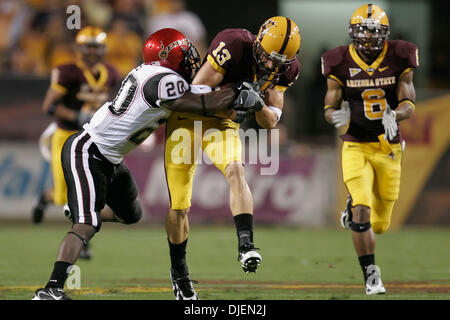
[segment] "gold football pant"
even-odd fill
[[[352,206],[362,205],[371,208],[370,222],[375,233],[384,233],[388,228],[390,224],[392,211],[395,201],[398,199],[400,186],[402,150],[400,144],[392,144],[393,156],[389,155],[382,151],[380,142],[362,143],[344,141],[343,145],[342,154],[342,164],[343,180],[352,198]]]
[[[53,196],[54,200],[54,204],[61,206],[67,203],[67,188],[62,168],[61,161],[61,154],[63,146],[65,142],[70,136],[79,131],[74,131],[57,128],[55,132],[53,133],[51,143],[51,166],[53,178],[54,187]]]
[[[238,131],[239,125],[228,119],[224,119],[205,117],[182,113],[173,113],[169,118],[166,125],[165,164],[166,179],[169,191],[170,203],[171,210],[183,210],[191,207],[191,200],[194,174],[196,169],[196,165],[202,158],[201,149],[205,153],[213,164],[225,175],[226,167],[232,162],[241,162],[242,149],[241,142]]]

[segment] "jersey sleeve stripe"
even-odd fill
[[[62,94],[66,94],[68,91],[69,90],[65,87],[55,82],[52,82],[50,86],[53,89],[57,91]]]
[[[159,106],[155,103],[159,100],[160,100],[159,85],[160,81],[165,77],[169,75],[173,75],[175,73],[164,72],[166,73],[160,73],[152,76],[147,79],[142,87],[142,93],[144,100],[151,107],[156,108]]]
[[[405,74],[414,69],[410,67],[408,68],[406,68],[400,75],[400,77]]]
[[[288,86],[283,86],[277,85],[273,88],[278,91],[285,92],[288,88]]]
[[[217,63],[212,56],[208,54],[207,59],[207,60],[215,70],[219,72],[223,75],[227,74],[226,73],[226,70],[219,65]]]
[[[342,86],[344,86],[343,82],[338,78],[335,76],[331,74],[329,74],[328,77],[336,81]]]

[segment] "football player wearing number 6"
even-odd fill
[[[189,232],[188,214],[190,209],[194,175],[196,168],[196,159],[191,159],[190,163],[176,163],[170,157],[176,147],[170,136],[177,136],[177,130],[186,130],[194,137],[194,121],[202,121],[202,134],[204,138],[201,147],[215,165],[223,174],[229,186],[230,193],[229,197],[230,209],[236,228],[238,240],[238,261],[245,273],[256,271],[263,258],[254,246],[253,229],[253,198],[246,180],[241,154],[241,141],[238,134],[239,124],[249,115],[254,113],[257,121],[261,127],[268,129],[275,128],[281,117],[285,92],[296,80],[300,71],[300,63],[296,56],[299,52],[301,41],[299,29],[295,22],[286,17],[277,16],[266,20],[260,28],[258,36],[244,29],[226,29],[218,33],[209,46],[207,57],[193,81],[193,85],[201,85],[210,89],[248,79],[262,94],[245,107],[237,106],[232,108],[236,111],[234,116],[235,122],[228,119],[214,119],[193,115],[173,113],[169,119],[166,128],[165,170],[170,196],[170,207],[166,222],[166,229],[170,250],[172,280],[176,277],[182,285],[188,277],[188,269],[186,261],[186,251]],[[176,299],[189,299],[198,297],[193,289],[185,286],[186,290],[175,290]],[[222,139],[210,139],[207,132],[220,132]],[[218,157],[210,151],[218,148],[224,150],[223,155]]]
[[[189,84],[200,64],[200,59],[194,45],[175,29],[162,29],[151,35],[144,44],[143,55],[144,63],[132,70],[124,80],[114,100],[105,103],[93,116],[80,132],[70,136],[64,145],[61,158],[67,189],[68,203],[73,224],[71,229],[62,240],[52,274],[45,288],[37,289],[33,300],[63,300],[70,299],[64,291],[64,284],[71,267],[78,259],[81,249],[100,229],[102,221],[120,222],[126,224],[138,223],[142,215],[141,206],[137,198],[138,192],[136,184],[129,170],[122,162],[123,157],[141,143],[168,118],[172,111],[180,111],[203,115],[227,114],[238,93],[234,88],[230,88],[206,94],[195,94],[191,92]],[[247,89],[245,97],[258,94]]]
[[[419,66],[417,46],[409,42],[397,40],[388,40],[389,30],[389,22],[386,13],[376,5],[366,4],[356,10],[350,18],[349,32],[352,42],[347,46],[341,46],[322,54],[322,73],[327,79],[327,91],[325,97],[325,119],[337,128],[350,125],[343,136],[342,165],[343,180],[349,193],[346,210],[342,213],[341,220],[342,227],[351,229],[353,244],[362,269],[366,286],[366,295],[381,294],[386,292],[380,277],[380,271],[375,262],[375,233],[380,234],[385,233],[390,224],[392,210],[399,195],[402,149],[403,142],[397,122],[410,118],[414,111],[415,91],[413,83],[413,70]]]

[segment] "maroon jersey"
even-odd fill
[[[253,46],[256,36],[247,30],[243,29],[225,29],[217,34],[209,47],[207,59],[215,69],[224,75],[223,80],[220,85],[244,80],[251,81],[256,81],[256,68],[253,56]],[[298,76],[300,71],[300,61],[296,58],[287,71],[278,78],[272,74],[265,83],[260,84],[261,91],[271,88],[275,88],[276,90],[285,91],[288,87],[294,83]]]
[[[348,46],[341,46],[325,52],[322,56],[322,74],[339,82],[343,88],[343,100],[348,101],[351,112],[351,118],[349,127],[343,139],[347,141],[370,142],[377,142],[379,134],[384,134],[384,128],[381,122],[382,116],[388,104],[394,111],[398,104],[397,91],[399,77],[410,70],[418,67],[418,54],[417,47],[412,43],[400,40],[388,40],[380,54],[371,65],[367,65],[358,55],[352,44]],[[391,142],[396,144],[400,139],[398,131],[396,136]]]
[[[61,103],[68,108],[79,112],[84,106],[94,110],[102,105],[90,105],[87,102],[89,95],[96,94],[102,94],[106,102],[109,97],[109,92],[118,85],[121,79],[116,69],[112,66],[108,64],[99,64],[98,70],[98,74],[94,74],[81,63],[76,63],[64,64],[53,69],[51,76],[51,87],[56,90],[64,94]],[[68,121],[57,119],[58,127],[68,130],[76,130],[80,129],[78,124]]]

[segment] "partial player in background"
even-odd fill
[[[216,87],[247,80],[259,91],[259,97],[252,96],[253,101],[244,107],[235,106],[236,114],[232,116],[236,122],[226,119],[214,119],[174,112],[169,119],[166,128],[165,168],[170,198],[170,207],[166,220],[166,231],[168,238],[171,263],[171,279],[179,279],[180,283],[189,279],[189,272],[186,260],[186,250],[189,232],[188,214],[190,209],[194,175],[196,168],[196,159],[192,158],[190,163],[175,163],[171,156],[177,145],[176,139],[170,138],[179,134],[179,130],[188,131],[191,136],[191,151],[194,155],[194,121],[201,121],[203,141],[201,147],[218,169],[223,173],[230,187],[230,207],[235,223],[238,240],[238,260],[245,273],[256,271],[262,260],[261,256],[256,250],[253,237],[253,198],[246,180],[242,157],[241,143],[238,131],[239,124],[251,114],[255,114],[256,119],[261,127],[269,129],[275,128],[282,114],[284,93],[297,79],[300,69],[300,64],[297,58],[301,42],[299,29],[292,19],[279,16],[266,20],[256,35],[244,29],[227,29],[218,33],[210,45],[207,57],[191,84],[208,91]],[[206,130],[218,129],[222,137],[220,142],[203,135]],[[176,299],[187,299],[197,294],[193,291],[187,294]],[[221,156],[211,154],[211,150],[225,150]]]
[[[130,71],[113,101],[107,102],[95,113],[90,122],[84,125],[81,131],[73,135],[65,142],[62,153],[62,165],[68,190],[68,199],[73,225],[61,243],[52,274],[45,288],[37,289],[33,300],[65,300],[70,299],[64,291],[64,285],[71,267],[79,257],[80,251],[100,229],[102,221],[119,222],[126,224],[136,223],[141,219],[142,211],[138,196],[138,191],[135,181],[127,167],[122,162],[124,156],[140,144],[169,117],[172,111],[190,112],[201,115],[231,114],[231,105],[236,99],[236,91],[232,88],[206,94],[198,95],[191,92],[189,83],[200,64],[200,59],[194,46],[177,30],[167,28],[154,33],[147,39],[143,51],[143,64]],[[174,279],[174,291],[185,292],[192,287],[191,281],[181,283]],[[253,91],[249,91],[244,96],[258,95]]]
[[[376,5],[366,4],[356,10],[350,18],[349,32],[352,42],[349,46],[341,46],[326,52],[322,57],[322,73],[327,79],[327,90],[325,98],[325,119],[337,128],[349,125],[348,130],[343,137],[342,160],[343,179],[349,194],[346,210],[342,213],[341,222],[344,227],[352,229],[353,243],[363,272],[367,295],[382,294],[386,292],[380,277],[380,269],[375,264],[375,233],[382,234],[388,229],[394,204],[399,195],[402,151],[403,142],[397,122],[410,118],[414,111],[415,91],[413,81],[413,69],[418,67],[418,51],[416,46],[409,42],[398,40],[388,40],[389,32],[389,22],[386,13]]]
[[[104,62],[106,34],[100,28],[88,26],[79,31],[76,36],[76,45],[77,53],[76,62],[59,66],[52,70],[50,87],[47,91],[43,104],[43,111],[54,118],[57,126],[50,125],[54,128],[51,138],[51,169],[53,180],[53,189],[44,190],[40,196],[37,204],[32,211],[32,223],[40,223],[44,216],[45,210],[50,203],[59,206],[64,206],[67,202],[67,189],[61,165],[61,151],[64,143],[70,135],[79,131],[84,123],[89,121],[94,112],[109,98],[110,91],[120,83],[119,75],[114,67]],[[87,248],[83,251],[82,258],[89,258],[90,254]]]

